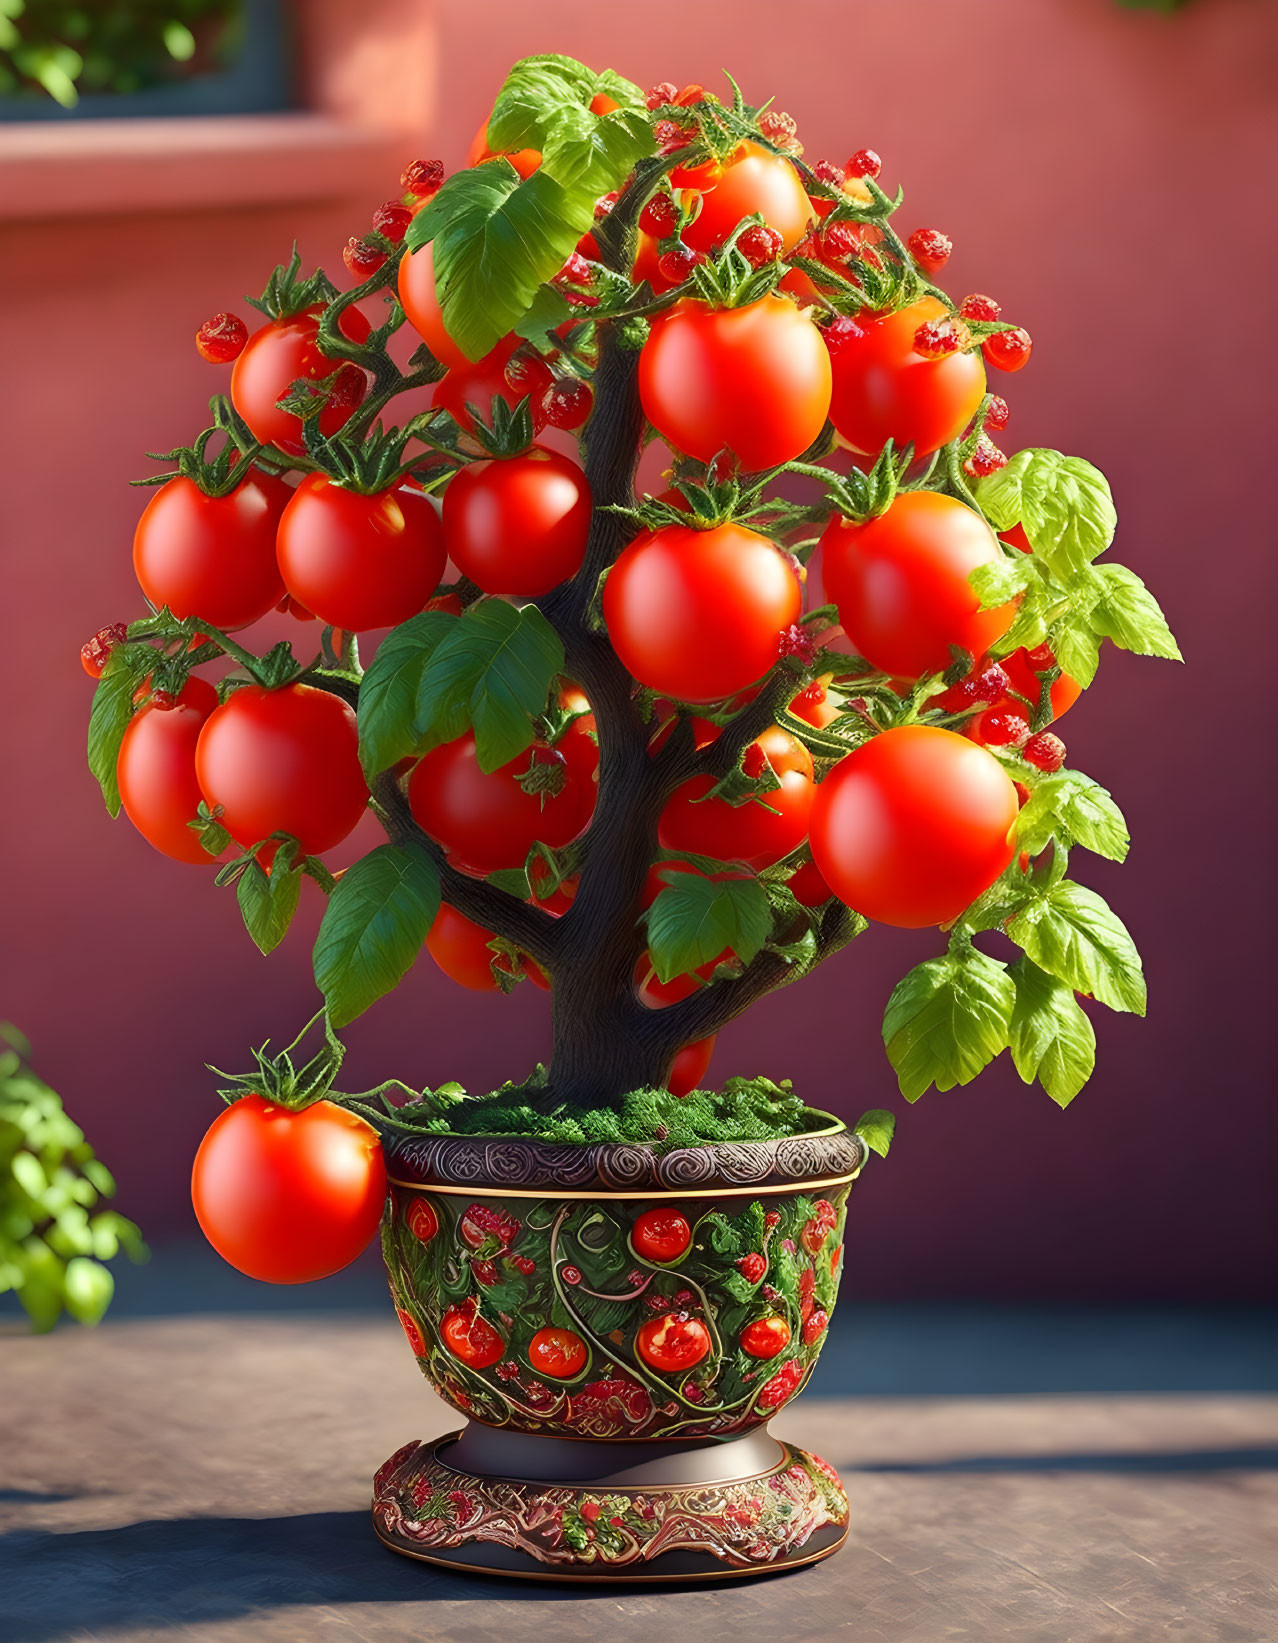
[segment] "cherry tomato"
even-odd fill
[[[745,141],[725,159],[701,174],[696,186],[701,192],[701,209],[695,220],[684,230],[682,238],[692,249],[708,253],[726,241],[742,219],[760,213],[765,223],[781,235],[783,252],[795,248],[814,220],[813,206],[795,169],[788,160],[756,143]]]
[[[549,1378],[565,1380],[573,1379],[583,1371],[589,1359],[588,1348],[580,1336],[567,1328],[547,1327],[537,1331],[529,1343],[527,1354],[530,1367]]]
[[[397,625],[421,611],[439,584],[446,560],[441,523],[428,496],[407,479],[370,496],[348,488],[317,472],[302,480],[280,519],[277,541],[278,565],[289,593],[323,622],[354,632]]]
[[[906,929],[951,922],[997,879],[1011,861],[1018,804],[1013,783],[993,756],[962,736],[940,728],[915,724],[883,731],[842,760],[819,785],[811,817],[811,852],[820,872],[840,899],[872,920]]]
[[[317,419],[320,432],[328,437],[344,426],[366,395],[368,379],[361,367],[323,355],[318,343],[320,305],[298,315],[270,321],[252,335],[234,364],[231,381],[231,401],[258,441],[297,456],[305,450],[301,418],[279,408],[277,402],[287,395],[293,382],[303,377],[316,382],[340,372],[329,403]],[[364,343],[371,326],[356,307],[343,309],[338,327],[353,343]]]
[[[342,700],[318,688],[294,683],[272,691],[258,685],[242,686],[211,714],[200,734],[195,761],[200,790],[210,807],[222,806],[221,822],[239,843],[248,847],[280,830],[297,838],[304,854],[320,854],[338,844],[354,829],[364,812],[368,796],[358,757],[358,736],[354,711]]]
[[[901,678],[915,678],[950,667],[952,643],[979,657],[1007,630],[1015,612],[1011,604],[984,611],[968,579],[971,570],[1002,557],[996,537],[981,517],[953,497],[929,491],[901,491],[884,513],[859,525],[836,517],[825,530],[821,541],[824,586],[850,642],[879,670]]]
[[[791,1338],[790,1326],[785,1319],[777,1315],[770,1315],[753,1320],[742,1329],[739,1339],[742,1349],[751,1356],[766,1360],[774,1358],[788,1346]]]
[[[459,864],[480,876],[502,869],[522,866],[536,841],[557,849],[569,843],[584,828],[582,794],[562,753],[542,746],[531,748],[489,774],[479,768],[473,733],[468,733],[427,753],[418,763],[408,781],[408,800],[418,822]],[[562,765],[566,779],[560,792],[552,796],[526,792],[518,780],[536,763]]]
[[[474,1301],[448,1307],[443,1316],[440,1332],[445,1347],[457,1358],[472,1368],[479,1369],[490,1367],[505,1354],[505,1342],[496,1329],[479,1315]]]
[[[195,831],[186,824],[194,820],[202,797],[195,769],[196,744],[205,722],[218,705],[217,691],[206,680],[193,676],[188,679],[172,708],[144,705],[127,724],[117,758],[117,779],[123,808],[135,827],[156,849],[178,861],[207,865],[214,860],[202,847]]]
[[[979,352],[958,352],[931,360],[914,350],[914,336],[921,325],[949,314],[936,298],[925,297],[896,312],[877,317],[863,316],[856,321],[863,335],[844,340],[833,357],[833,388],[829,414],[841,442],[856,452],[875,456],[890,437],[898,451],[913,443],[917,457],[928,454],[959,435],[974,417],[985,391],[985,370]]]
[[[207,496],[189,477],[172,478],[153,494],[135,529],[132,562],[143,592],[157,610],[166,605],[178,619],[197,615],[218,628],[232,629],[249,625],[273,609],[285,592],[275,557],[276,526],[292,493],[283,481],[254,470],[224,497]]]
[[[449,483],[443,498],[443,528],[448,554],[459,570],[487,594],[530,598],[539,596],[578,573],[584,558],[592,515],[591,492],[582,468],[568,457],[535,445],[519,457],[473,462],[458,471]]]
[[[641,957],[635,969],[635,982],[640,1002],[647,1008],[660,1009],[690,996],[708,981],[719,964],[728,962],[735,956],[727,948],[719,956],[694,972],[673,977],[665,982],[659,981],[647,951]]]
[[[674,1373],[693,1367],[707,1356],[711,1348],[711,1338],[705,1324],[697,1319],[669,1313],[649,1320],[640,1327],[636,1337],[636,1346],[640,1356],[653,1368],[661,1372]]]
[[[377,1231],[387,1188],[385,1163],[377,1132],[362,1119],[326,1099],[294,1112],[255,1093],[234,1102],[214,1120],[197,1150],[192,1177],[192,1198],[197,1219],[207,1239],[226,1261],[251,1277],[274,1283],[305,1283],[339,1271],[360,1255]]]
[[[808,907],[819,907],[829,900],[833,893],[813,861],[808,861],[798,868],[786,882],[786,886],[801,904]]]
[[[691,1228],[685,1216],[677,1210],[661,1207],[657,1207],[641,1212],[631,1227],[631,1241],[636,1253],[646,1260],[659,1263],[673,1262],[685,1253],[691,1242]]]
[[[620,554],[604,585],[603,610],[612,643],[620,659],[639,682],[673,699],[695,703],[717,701],[757,681],[778,659],[780,633],[798,620],[803,598],[791,561],[767,537],[731,522],[705,530],[671,524],[640,535]]]
[[[658,840],[664,850],[710,856],[760,870],[790,854],[806,838],[816,790],[812,757],[806,747],[775,725],[764,732],[747,752],[743,766],[749,771],[751,751],[760,750],[759,773],[766,762],[782,786],[738,806],[721,797],[707,797],[715,785],[714,776],[696,775],[676,788],[659,817]]]
[[[514,974],[514,967],[507,956],[495,953],[488,943],[495,939],[493,932],[469,919],[449,904],[441,905],[426,938],[427,949],[439,968],[451,979],[469,990],[484,992],[499,992],[500,985],[493,972],[493,964],[508,974]],[[543,971],[526,957],[523,961],[525,972],[537,985],[546,988],[549,984]]]
[[[639,357],[639,385],[644,414],[657,432],[677,449],[705,463],[727,448],[748,471],[765,469],[799,456],[819,435],[830,409],[832,379],[829,353],[814,322],[789,299],[774,293],[736,309],[713,308],[696,299],[684,299],[656,319]]]
[[[405,1219],[410,1231],[422,1244],[429,1244],[437,1234],[439,1229],[438,1216],[428,1199],[420,1195],[416,1195],[410,1200],[405,1215]]]
[[[1008,675],[1013,689],[1028,700],[1030,706],[1008,695],[992,706],[991,711],[1016,713],[1031,720],[1041,694],[1041,683],[1036,672],[1055,664],[1049,652],[1036,664],[1023,646],[998,660]],[[1079,682],[1063,672],[1050,688],[1051,721],[1061,719],[1083,692]]]
[[[431,354],[445,367],[466,366],[470,363],[466,355],[445,329],[441,308],[436,293],[433,259],[433,245],[428,243],[413,251],[406,251],[400,261],[398,273],[398,297],[409,323],[425,343]]]
[[[686,1045],[677,1053],[667,1078],[666,1087],[673,1096],[682,1097],[699,1087],[708,1069],[717,1039],[716,1033]]]
[[[433,404],[449,413],[464,432],[474,432],[475,424],[471,408],[478,411],[482,423],[490,425],[493,398],[500,396],[512,409],[524,398],[529,396],[529,389],[512,387],[505,376],[505,366],[520,345],[518,338],[508,337],[478,361],[462,363],[451,368],[433,388]],[[529,399],[534,437],[546,426],[541,393],[533,393]]]

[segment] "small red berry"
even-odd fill
[[[1062,740],[1050,731],[1042,731],[1031,736],[1025,743],[1021,750],[1026,761],[1040,770],[1049,773],[1058,771],[1066,760],[1066,747]]]
[[[975,723],[976,739],[983,744],[993,746],[1021,746],[1029,737],[1030,727],[1026,719],[1019,714],[1004,711],[983,713]]]
[[[477,1283],[486,1287],[490,1286],[496,1282],[498,1274],[495,1265],[491,1260],[483,1259],[476,1259],[471,1262],[472,1273]]]
[[[855,319],[848,316],[839,316],[825,327],[822,334],[828,350],[833,357],[845,347],[864,338],[865,332]]]
[[[848,160],[846,170],[848,175],[860,178],[878,178],[883,164],[880,157],[874,150],[866,148],[858,151]]]
[[[1011,680],[1006,671],[998,664],[991,664],[972,678],[973,696],[975,700],[993,703],[1002,699],[1011,687]]]
[[[90,677],[96,679],[100,677],[112,650],[127,639],[127,626],[121,622],[104,627],[92,636],[81,648],[80,654],[83,668]]]
[[[857,225],[847,222],[836,222],[823,230],[818,238],[819,256],[828,263],[843,263],[857,255],[861,249],[861,236]]]
[[[987,406],[984,423],[985,429],[989,431],[999,432],[1006,428],[1010,419],[1010,412],[1007,402],[1000,396],[991,396]]]
[[[795,656],[805,663],[812,661],[816,653],[816,642],[810,630],[800,623],[795,623],[780,633],[778,639],[778,655],[783,656]]]
[[[835,189],[841,189],[847,174],[847,169],[831,161],[823,159],[816,162],[812,169],[815,175],[823,182]]]
[[[496,1375],[504,1382],[509,1382],[516,1379],[519,1373],[519,1366],[510,1360],[506,1360],[496,1366]]]
[[[769,110],[760,115],[758,124],[760,132],[776,147],[797,155],[802,152],[802,147],[797,138],[797,126],[795,120],[787,113],[777,110]]]
[[[821,1308],[815,1308],[802,1325],[802,1338],[805,1344],[812,1345],[825,1331],[828,1324],[828,1314],[826,1310]]]
[[[444,180],[445,172],[442,160],[434,159],[429,161],[419,160],[411,162],[402,172],[400,180],[402,189],[416,198],[428,198],[438,191]]]
[[[564,1282],[571,1285],[575,1285],[580,1284],[582,1277],[580,1270],[574,1266],[570,1265],[565,1265],[560,1272]]]
[[[211,363],[228,363],[234,361],[242,351],[248,339],[248,332],[244,322],[236,315],[224,312],[216,314],[199,327],[195,338],[197,350],[204,359]]]
[[[1007,455],[983,433],[979,438],[971,454],[963,463],[964,471],[974,477],[983,477],[993,473],[1006,466],[1008,461]]]
[[[961,316],[969,321],[991,323],[997,320],[1001,312],[1001,307],[994,299],[982,294],[971,294],[964,298],[959,310]]]
[[[770,1230],[775,1228],[779,1223],[781,1218],[779,1212],[772,1210],[768,1210],[765,1215],[765,1227]]]
[[[153,689],[150,694],[148,700],[148,705],[163,713],[171,710],[177,705],[177,695],[173,692],[163,689]]]
[[[653,134],[661,153],[668,153],[684,146],[690,140],[690,134],[687,128],[680,123],[670,120],[660,120],[654,123]]]
[[[662,82],[649,89],[645,98],[646,106],[650,111],[673,103],[678,94],[678,88],[671,82]]]
[[[597,199],[594,211],[594,217],[596,221],[600,221],[607,217],[613,210],[619,198],[619,191],[613,191]]]
[[[704,260],[703,254],[678,241],[658,258],[658,267],[663,277],[673,284],[682,283],[698,263]]]
[[[949,314],[939,319],[927,321],[916,329],[913,345],[915,352],[928,359],[939,359],[969,347],[972,340],[970,331],[964,322]]]
[[[660,240],[669,237],[674,231],[679,219],[679,208],[671,193],[657,192],[645,205],[640,215],[639,223],[642,230],[654,238]]]
[[[705,88],[699,84],[693,83],[684,87],[676,96],[674,100],[677,106],[692,106],[703,101],[709,100]]]
[[[374,230],[397,244],[403,240],[413,215],[411,210],[398,201],[387,201],[373,212],[372,223]]]
[[[737,248],[752,268],[758,268],[777,260],[783,248],[783,238],[778,231],[766,225],[753,225],[742,232],[735,243]]]
[[[907,244],[918,265],[927,272],[932,273],[939,271],[949,259],[953,248],[951,239],[938,229],[918,229],[910,235]]]
[[[351,237],[342,253],[344,263],[349,272],[356,278],[361,281],[369,277],[381,267],[387,259],[387,253],[367,239]]]
[[[556,279],[579,286],[589,285],[593,277],[591,266],[585,257],[575,251],[567,258]]]
[[[759,1282],[766,1272],[767,1264],[765,1257],[761,1253],[751,1252],[738,1259],[737,1266],[747,1281],[753,1284]]]
[[[585,423],[593,406],[593,392],[587,383],[575,378],[566,378],[552,384],[542,394],[541,409],[547,425],[564,430],[575,430]]]
[[[517,1269],[523,1276],[530,1276],[536,1269],[536,1262],[527,1256],[514,1256],[513,1263]]]
[[[1044,644],[1025,651],[1025,659],[1035,672],[1042,672],[1057,665],[1054,653],[1049,645]]]
[[[1020,370],[1029,360],[1032,348],[1032,341],[1028,333],[1022,328],[1013,328],[1008,330],[990,334],[983,340],[983,351],[987,362],[996,369],[1011,372]]]
[[[504,378],[509,387],[523,395],[529,394],[536,395],[544,391],[553,381],[553,373],[544,360],[534,354],[517,352],[507,361],[503,372]]]

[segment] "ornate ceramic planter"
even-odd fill
[[[377,1474],[373,1507],[376,1530],[394,1549],[437,1562],[535,1576],[675,1579],[763,1571],[827,1556],[846,1535],[847,1503],[835,1472],[821,1460],[770,1437],[765,1424],[805,1383],[820,1351],[838,1285],[847,1194],[866,1156],[861,1141],[832,1120],[828,1129],[776,1142],[706,1146],[661,1153],[633,1145],[569,1146],[510,1139],[431,1137],[387,1142],[392,1188],[382,1241],[396,1310],[423,1371],[442,1396],[472,1422],[461,1434],[399,1450]]]

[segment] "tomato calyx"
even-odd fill
[[[227,1083],[217,1091],[228,1105],[247,1096],[256,1095],[277,1106],[297,1111],[326,1099],[342,1104],[344,1098],[333,1093],[332,1086],[344,1058],[345,1047],[333,1030],[325,1011],[321,1010],[303,1028],[294,1041],[276,1055],[268,1055],[269,1040],[252,1051],[255,1066],[251,1072],[232,1075],[210,1066]],[[294,1064],[293,1054],[319,1021],[323,1022],[324,1042],[314,1055],[300,1066]]]
[[[344,489],[366,496],[376,495],[391,488],[422,464],[423,458],[420,452],[406,461],[404,453],[408,444],[416,435],[416,426],[411,422],[400,428],[383,429],[380,423],[362,439],[355,439],[339,433],[321,442],[310,454],[317,468]]]
[[[327,304],[337,296],[337,289],[321,269],[301,278],[301,258],[295,244],[289,263],[275,266],[260,297],[246,299],[252,307],[271,319],[284,319],[293,317],[320,303]]]
[[[263,448],[244,425],[229,428],[220,422],[201,431],[191,445],[177,447],[165,452],[147,452],[152,460],[172,464],[165,472],[129,482],[134,488],[150,488],[162,486],[179,477],[190,480],[208,497],[221,498],[230,494],[254,472],[254,464]],[[212,456],[208,454],[209,443],[219,434],[225,436],[222,446]],[[230,413],[236,424],[240,421]]]

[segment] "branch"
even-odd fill
[[[800,686],[800,682],[788,667],[777,663],[767,676],[757,695],[733,718],[724,726],[719,736],[701,752],[694,768],[697,774],[705,773],[721,780],[735,768],[746,748],[766,730],[776,724],[779,712]]]

